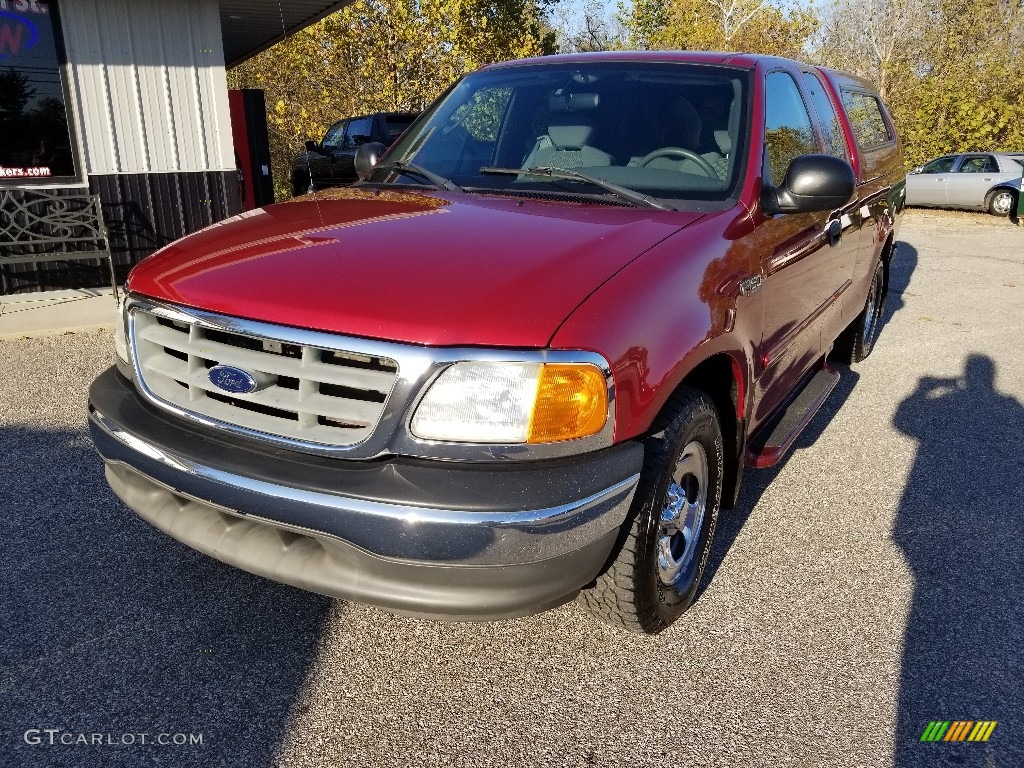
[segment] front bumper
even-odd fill
[[[185,544],[241,569],[312,591],[378,606],[399,613],[440,618],[487,620],[535,613],[567,600],[599,573],[611,552],[630,505],[642,464],[642,446],[635,442],[571,458],[547,461],[476,464],[406,459],[347,461],[271,448],[186,423],[143,402],[131,384],[112,368],[96,379],[90,392],[90,429],[115,494],[144,519]]]

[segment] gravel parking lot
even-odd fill
[[[912,211],[904,221],[885,324],[873,356],[844,373],[838,389],[781,467],[748,474],[740,505],[721,519],[709,583],[696,606],[680,624],[654,638],[630,636],[595,623],[572,604],[533,618],[486,624],[444,624],[396,617],[372,608],[334,601],[247,575],[193,552],[137,519],[108,491],[85,427],[86,386],[113,358],[109,331],[0,342],[0,526],[0,627],[0,766],[498,766],[1024,766],[1024,524],[1020,505],[1024,494],[1024,229],[986,215]],[[987,743],[920,743],[931,720],[998,721]]]

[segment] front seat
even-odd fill
[[[685,97],[678,97],[674,102],[659,137],[661,148],[679,147],[690,150],[699,155],[715,172],[719,179],[725,179],[728,173],[728,155],[731,149],[731,141],[727,131],[714,131],[715,140],[721,152],[699,152],[700,139],[702,131],[702,120],[700,114]],[[669,169],[701,175],[708,175],[693,160],[679,158],[668,154],[643,163],[645,158],[637,157],[631,158],[630,165],[644,165],[645,167]],[[656,149],[649,154],[657,154]]]
[[[613,165],[612,156],[588,144],[594,132],[593,113],[599,102],[598,94],[573,94],[569,96],[556,96],[551,99],[548,132],[538,140],[534,148],[524,163],[525,168],[545,166],[566,169]]]

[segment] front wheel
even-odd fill
[[[706,566],[721,501],[724,457],[723,442],[716,408],[704,393],[684,387],[672,399],[656,423],[656,431],[645,443],[645,462],[630,514],[612,562],[591,587],[583,590],[576,600],[588,612],[607,623],[639,633],[654,634],[664,630],[692,605]]]
[[[992,215],[1004,217],[1010,215],[1014,210],[1016,206],[1016,199],[1012,191],[1007,189],[999,189],[992,193],[989,197],[987,208]]]

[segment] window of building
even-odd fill
[[[77,177],[74,146],[67,113],[62,68],[63,57],[56,3],[39,0],[0,0],[0,183],[15,184],[33,181],[75,181]]]

